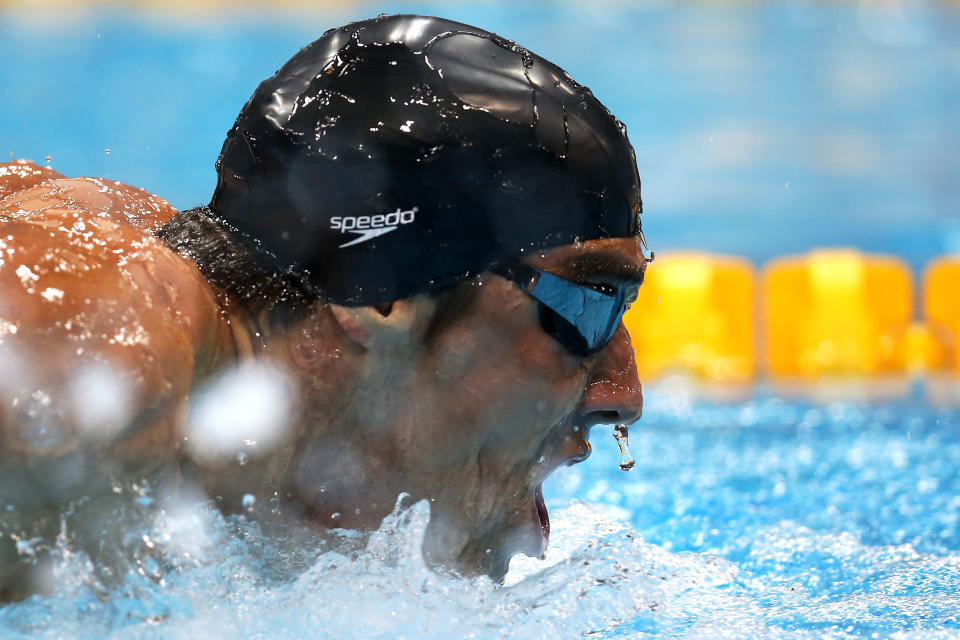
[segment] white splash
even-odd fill
[[[727,583],[735,572],[728,563],[713,564],[696,555],[678,556],[649,545],[628,527],[610,519],[603,508],[578,504],[556,511],[557,536],[565,541],[543,562],[533,561],[522,571],[512,570],[506,587],[485,578],[464,578],[429,569],[420,552],[431,512],[425,500],[408,508],[397,508],[372,535],[338,530],[326,536],[291,525],[281,536],[241,516],[223,517],[210,503],[181,504],[161,509],[142,531],[130,530],[125,537],[130,567],[115,566],[110,574],[124,577],[120,585],[98,585],[97,572],[103,573],[81,550],[59,554],[55,597],[37,599],[0,610],[0,625],[15,633],[29,630],[30,637],[113,638],[361,638],[574,638],[616,628],[622,621],[662,608],[670,588],[664,589],[665,575],[675,582],[673,589],[688,591]]]

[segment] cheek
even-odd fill
[[[579,401],[584,391],[587,375],[587,368],[581,358],[573,357],[553,338],[544,332],[536,315],[536,305],[526,304],[521,311],[513,314],[509,333],[509,344],[506,348],[505,360],[509,359],[511,373],[515,376],[514,383],[536,391],[538,402],[567,405],[572,401]]]
[[[459,326],[439,343],[427,373],[439,396],[438,404],[447,407],[448,413],[460,423],[472,423],[479,428],[485,424],[489,432],[496,432],[498,427],[515,430],[516,423],[543,423],[550,427],[571,412],[583,396],[587,372],[579,360],[568,356],[539,326],[527,308],[489,315]]]

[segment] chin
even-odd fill
[[[495,581],[502,581],[508,570],[510,558],[518,552],[540,558],[546,550],[547,534],[537,513],[536,500],[532,491],[530,497],[522,506],[515,500],[491,510],[484,519],[458,511],[452,512],[435,503],[428,528],[423,550],[427,561],[435,567],[451,569],[464,576],[488,576]]]
[[[544,559],[548,545],[550,532],[549,515],[544,501],[541,482],[525,490],[513,494],[523,497],[501,507],[493,518],[497,524],[491,524],[488,518],[485,526],[473,528],[453,561],[444,563],[441,559],[442,553],[436,553],[437,546],[444,538],[448,540],[453,537],[443,524],[445,519],[441,517],[430,523],[434,533],[428,536],[429,545],[425,545],[425,550],[432,561],[453,566],[462,575],[486,575],[498,583],[503,580],[509,568],[510,558],[519,553],[539,559]],[[433,548],[435,552],[429,553],[428,548]]]
[[[487,575],[496,581],[502,581],[508,570],[511,557],[519,553],[539,559],[544,558],[549,543],[550,523],[548,509],[543,496],[543,483],[556,469],[585,461],[591,452],[583,429],[556,430],[554,437],[544,443],[544,452],[526,466],[528,470],[523,479],[502,480],[495,488],[488,484],[485,495],[499,497],[496,506],[478,509],[466,504],[462,493],[447,493],[445,500],[438,500],[433,503],[433,513],[424,546],[424,552],[431,563],[452,568],[464,575]]]

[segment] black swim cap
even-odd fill
[[[589,239],[640,235],[640,184],[634,153],[624,126],[588,91],[557,66],[496,35],[471,26],[432,17],[401,15],[354,23],[331,31],[299,52],[271,78],[261,83],[230,130],[217,163],[219,181],[210,206],[215,213],[276,259],[281,267],[302,272],[323,297],[338,304],[364,305],[395,300],[451,284],[532,251]]]

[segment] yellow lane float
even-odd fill
[[[758,293],[751,264],[740,258],[685,251],[660,255],[649,268],[637,302],[623,319],[631,335],[641,379],[650,380],[672,372],[681,372],[709,382],[751,382],[759,368],[772,378],[808,380],[839,376],[882,376],[944,371],[960,372],[960,256],[936,259],[924,271],[922,321],[914,307],[913,275],[902,260],[887,255],[866,254],[853,249],[818,249],[803,255],[775,259],[764,268]]]
[[[658,254],[656,260],[649,267],[637,301],[624,317],[624,322],[631,335],[641,379],[649,379],[677,370],[712,382],[748,382],[753,379],[756,367],[755,346],[755,278],[750,264],[743,259],[699,253]]]
[[[927,266],[924,276],[924,295],[923,310],[931,342],[936,345],[932,358],[934,365],[942,365],[954,371],[960,371],[960,351],[957,347],[960,342],[960,256],[936,259]]]
[[[910,268],[898,259],[887,256],[869,255],[850,249],[823,249],[801,256],[776,259],[765,268],[762,288],[763,302],[762,328],[768,372],[773,376],[812,377],[827,374],[860,374],[869,375],[905,371],[904,350],[913,318],[913,290]],[[922,340],[914,336],[914,343],[922,344]]]

